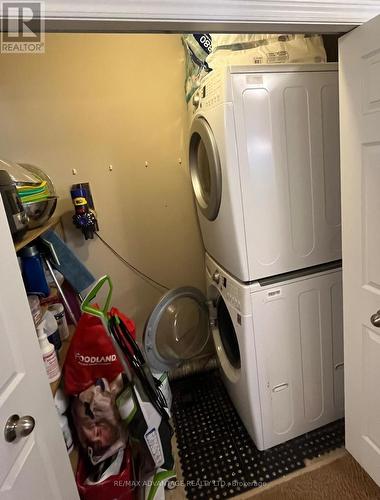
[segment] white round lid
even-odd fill
[[[167,371],[183,362],[200,354],[208,342],[209,336],[209,319],[206,298],[200,290],[192,287],[182,287],[169,291],[163,296],[149,316],[145,329],[143,339],[144,348],[149,365],[160,372]]]

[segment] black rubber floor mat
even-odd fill
[[[173,397],[172,411],[187,496],[191,500],[217,500],[229,498],[278,478],[305,466],[304,460],[313,458],[344,445],[344,423],[343,419],[303,435],[265,451],[258,451],[237,414],[217,372],[210,372],[205,374],[188,377],[171,382]]]

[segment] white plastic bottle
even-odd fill
[[[51,383],[59,379],[61,373],[57,357],[54,346],[48,340],[46,335],[44,331],[45,322],[43,321],[37,326],[38,338],[42,354],[45,367],[48,377],[50,383]]]
[[[73,440],[67,417],[65,413],[67,412],[69,406],[69,402],[62,390],[58,389],[54,398],[55,404],[59,418],[60,425],[66,445],[67,451],[70,455],[74,448]]]
[[[66,340],[69,336],[69,331],[65,314],[65,311],[63,306],[61,303],[57,303],[52,305],[48,307],[48,309],[54,316],[57,322],[60,336],[61,340],[62,341]]]

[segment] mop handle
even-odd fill
[[[108,312],[111,300],[113,287],[112,282],[109,276],[105,275],[99,279],[88,293],[84,299],[81,305],[81,311],[96,316],[107,321],[107,312]],[[91,305],[102,287],[103,287],[105,283],[108,283],[109,288],[106,300],[103,308],[99,307],[99,308],[94,307]]]
[[[112,282],[109,276],[105,275],[99,279],[85,297],[81,305],[82,312],[95,316],[101,319],[103,326],[110,338],[115,349],[117,355],[123,367],[129,381],[132,382],[133,379],[131,371],[125,359],[124,354],[120,347],[112,335],[109,327],[109,323],[107,313],[108,312],[111,300],[113,287]],[[96,297],[99,291],[105,283],[108,283],[109,289],[105,303],[103,308],[97,308],[92,306],[91,304]]]
[[[51,264],[48,257],[44,257],[44,261],[55,284],[61,298],[69,315],[71,319],[71,320],[75,326],[77,325],[77,321],[75,317],[63,291],[55,275]]]

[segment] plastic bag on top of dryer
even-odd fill
[[[182,35],[182,40],[185,52],[185,84],[186,102],[188,102],[195,91],[199,86],[204,75],[211,71],[206,61],[207,58],[212,51],[212,43],[211,36],[206,33],[198,33],[194,34]]]
[[[274,34],[270,35],[212,35],[212,43],[213,49],[207,59],[208,66],[213,69],[220,66],[239,65],[262,64],[279,64],[283,63],[304,64],[324,63],[327,59],[322,37],[319,35],[305,35]]]
[[[323,63],[327,60],[322,37],[319,35],[255,34],[195,34],[193,35],[186,35],[182,37],[186,58],[186,76],[185,83],[186,101],[188,102],[201,83],[204,76],[213,69],[222,66],[259,64],[298,63]]]

